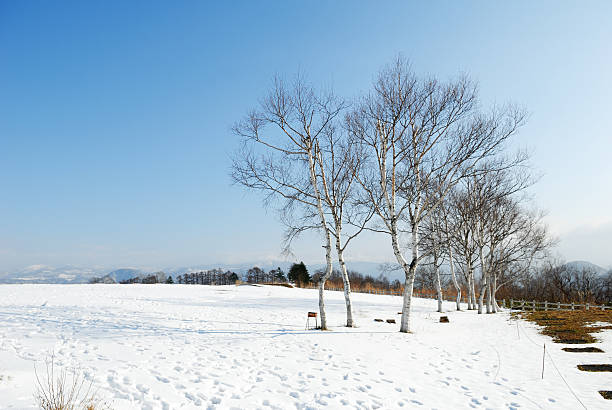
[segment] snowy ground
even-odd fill
[[[583,409],[559,375],[559,371],[587,409],[612,408],[611,403],[600,396],[598,390],[612,390],[612,374],[577,371],[578,363],[612,363],[612,333],[601,334],[603,353],[568,353],[536,331],[531,323],[511,321],[506,313],[479,316],[473,312],[453,312],[451,303],[446,304],[451,323],[441,324],[433,300],[418,299],[414,309],[413,334],[399,334],[399,325],[374,322],[373,318],[398,319],[401,301],[399,297],[353,294],[358,329],[345,329],[342,293],[327,291],[327,303],[332,331],[304,331],[307,310],[317,310],[316,291],[275,287],[231,286],[219,287],[179,285],[0,285],[0,408],[33,409],[34,365],[42,369],[44,357],[53,351],[57,361],[66,366],[77,365],[94,378],[100,394],[116,409],[203,408],[419,408],[428,409],[493,408],[548,408]],[[543,342],[552,359],[546,357],[544,381],[541,377]]]

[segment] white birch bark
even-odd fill
[[[411,302],[413,291],[416,268],[419,254],[418,253],[418,232],[414,228],[412,232],[412,261],[409,266],[401,252],[397,238],[397,228],[395,224],[393,231],[392,238],[392,244],[396,258],[403,268],[406,275],[404,289],[400,332],[406,333],[410,333],[410,324]]]
[[[473,272],[473,268],[469,260],[466,268],[468,272],[468,310],[476,310],[475,288],[475,284]]]
[[[341,272],[343,281],[344,293],[346,308],[346,317],[347,315],[346,324],[347,327],[356,327],[356,324],[354,320],[352,311],[351,294],[350,283],[347,270],[346,265],[344,260],[343,251],[340,240],[339,228],[336,228],[337,232],[336,243],[336,249]]]
[[[486,307],[486,313],[488,314],[493,313],[492,309],[491,284],[491,276],[489,273],[487,283],[487,288]]]
[[[318,187],[313,150],[312,142],[307,152],[308,156],[310,172],[310,178],[314,195],[316,199],[317,209],[321,225],[321,229],[324,231],[325,243],[324,247],[326,251],[326,271],[319,281],[319,306],[321,321],[321,330],[327,330],[327,321],[324,300],[324,290],[325,284],[332,272],[332,258],[331,254],[332,248],[331,239],[331,235],[327,226],[322,201]]]
[[[488,282],[488,276],[486,266],[484,262],[482,246],[479,246],[479,256],[481,267],[481,280],[484,282],[481,284],[480,291],[478,301],[478,314],[483,314],[484,300],[486,294]]]
[[[473,290],[472,285],[472,279],[468,272],[468,294],[467,298],[468,302],[468,310],[472,310],[472,294]]]
[[[472,302],[472,310],[476,310],[477,308],[476,294],[475,287],[475,282],[473,268],[470,275],[471,280],[471,284]]]
[[[487,284],[486,276],[483,276],[483,285],[480,286],[480,291],[478,299],[478,314],[482,314],[483,312],[484,304],[484,300],[486,293],[487,288],[486,284]]]
[[[460,301],[461,303],[461,288],[459,285],[454,268],[454,264],[452,246],[448,245],[449,253],[449,265],[453,284],[457,292],[456,305],[457,312],[461,310]]]
[[[437,263],[435,268],[436,272],[436,282],[438,306],[437,312],[441,312],[443,311],[442,307],[443,303],[443,298],[441,284],[440,275],[440,271],[437,265]]]
[[[492,289],[491,295],[492,293],[492,313],[496,313],[500,310],[496,300],[497,282],[497,274],[493,274],[492,277],[493,278],[491,290]]]
[[[331,240],[329,231],[325,229],[326,245],[325,247],[326,251],[326,261],[327,265],[325,274],[321,278],[318,285],[319,295],[319,307],[321,319],[321,330],[328,330],[324,299],[324,290],[325,284],[332,272]]]

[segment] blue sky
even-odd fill
[[[313,83],[330,86],[349,99],[367,89],[377,70],[399,53],[409,58],[417,72],[446,78],[465,71],[479,82],[484,104],[512,101],[525,106],[532,116],[515,142],[532,150],[534,166],[544,176],[532,190],[538,205],[547,210],[550,229],[562,239],[557,250],[567,260],[586,259],[607,267],[612,265],[611,243],[612,115],[612,3],[607,1],[573,2],[401,2],[177,2],[145,1],[74,2],[0,1],[0,272],[35,264],[163,266],[279,259],[282,230],[273,213],[262,208],[260,198],[232,185],[228,174],[229,156],[238,144],[229,129],[267,90],[275,73],[290,76],[301,70]],[[391,260],[387,237],[365,236],[347,254],[353,260]],[[308,236],[295,245],[296,258],[317,263],[321,258],[317,237]]]

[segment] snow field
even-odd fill
[[[560,351],[565,345],[551,343],[550,338],[538,334],[535,325],[520,320],[519,325],[505,313],[479,316],[474,312],[454,312],[451,302],[444,302],[451,323],[439,323],[435,300],[415,299],[413,314],[413,334],[399,334],[400,297],[352,294],[358,328],[344,328],[344,302],[342,292],[326,292],[326,303],[331,331],[304,331],[307,311],[317,311],[317,291],[268,286],[127,285],[1,285],[0,290],[0,409],[36,409],[32,394],[35,388],[34,365],[43,370],[45,358],[53,351],[58,366],[79,366],[88,378],[93,378],[100,395],[116,409],[237,408],[288,408],[309,409],[332,408],[403,408],[582,409],[547,357],[542,381],[542,343],[546,343],[550,356],[580,401],[590,410],[612,407],[596,391],[612,388],[611,374],[580,372],[575,366],[580,363],[612,363],[612,336],[609,332],[598,336],[604,342],[596,344],[606,353],[577,354]],[[396,319],[398,324],[376,323],[373,318]]]

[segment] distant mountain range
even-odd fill
[[[590,270],[594,272],[599,275],[604,274],[608,271],[607,270],[597,265],[587,261],[573,261],[565,264],[565,266],[571,267],[574,268],[581,270],[583,269]]]
[[[64,284],[75,283],[87,283],[91,277],[102,276],[108,273],[108,269],[101,267],[80,267],[71,265],[67,265],[56,267],[45,265],[32,265],[17,271],[4,273],[0,274],[0,283],[60,283]]]
[[[294,262],[268,260],[233,264],[206,264],[178,267],[168,267],[160,269],[131,267],[127,268],[111,269],[107,267],[86,267],[67,265],[56,267],[45,265],[32,265],[17,271],[0,273],[0,284],[22,284],[26,283],[51,284],[72,284],[87,283],[93,278],[108,278],[110,282],[118,282],[137,277],[143,277],[158,271],[162,271],[173,277],[187,273],[218,268],[235,272],[240,275],[245,274],[250,268],[257,266],[266,271],[279,267],[286,272]],[[376,262],[347,262],[347,267],[351,270],[370,275],[377,276],[381,274],[381,264]],[[311,274],[326,267],[322,263],[306,265]],[[392,280],[401,276],[396,272],[385,275]]]
[[[133,267],[129,268],[111,269],[104,267],[82,267],[70,265],[55,267],[44,265],[32,265],[18,271],[2,273],[0,275],[0,284],[22,284],[26,283],[53,284],[72,284],[87,283],[94,277],[101,278],[106,276],[108,282],[118,282],[137,277],[144,277],[158,271],[162,271],[173,277],[187,273],[218,268],[235,272],[240,275],[245,274],[250,268],[257,266],[266,271],[279,267],[287,272],[293,262],[271,260],[236,264],[207,264],[179,267],[169,267],[162,269],[140,268]],[[382,274],[392,281],[396,279],[403,280],[404,276],[403,271],[395,270],[391,266],[377,262],[357,261],[352,262],[348,261],[347,266],[349,270],[377,277]],[[573,261],[565,264],[579,269],[588,269],[600,274],[605,274],[608,270],[587,261]],[[325,268],[325,263],[307,265],[308,270],[312,274]]]

